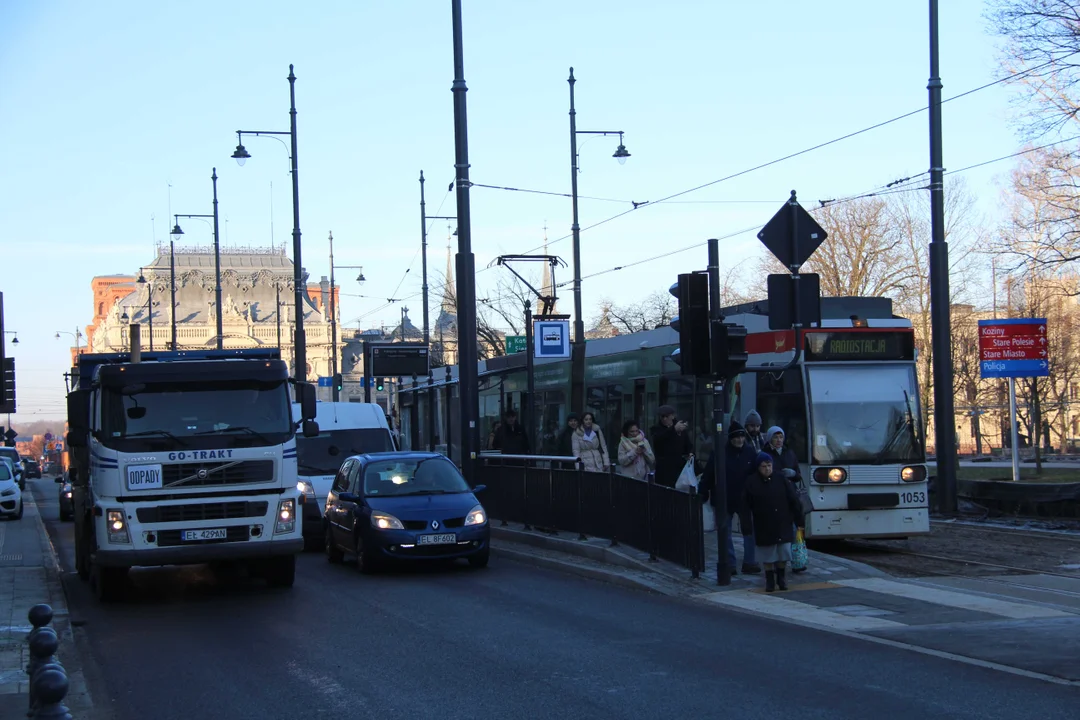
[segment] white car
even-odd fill
[[[0,517],[12,517],[19,520],[23,515],[23,505],[22,492],[8,463],[0,463]]]

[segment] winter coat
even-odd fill
[[[798,460],[793,450],[786,445],[777,451],[771,444],[772,435],[781,428],[773,427],[764,435],[765,441],[763,451],[773,457],[774,471],[780,475],[786,477],[782,471],[788,468],[795,474],[787,479],[796,484],[801,482],[801,472]]]
[[[741,513],[743,506],[743,498],[747,477],[752,472],[757,453],[747,443],[741,448],[737,448],[729,442],[725,447],[725,476],[727,511],[731,514]],[[715,491],[714,454],[706,465],[699,487],[699,492],[707,495],[707,501],[715,507],[717,503],[717,495]]]
[[[610,461],[607,448],[600,427],[593,425],[593,434],[589,440],[585,438],[584,430],[580,427],[573,435],[573,449],[572,456],[582,459],[585,471],[600,472],[608,472]]]
[[[655,466],[655,456],[652,448],[643,433],[639,431],[638,435],[634,438],[622,437],[618,449],[618,472],[623,475],[643,480],[645,479],[650,469]],[[640,445],[644,447],[644,453],[639,455],[636,448]]]
[[[804,526],[804,518],[794,486],[789,482],[774,468],[772,475],[766,479],[756,470],[747,477],[743,499],[752,518],[755,544],[760,547],[794,542],[795,536],[794,526]]]
[[[693,452],[693,445],[688,432],[677,433],[673,426],[669,427],[658,425],[652,429],[652,445],[656,460],[656,483],[663,486],[674,487],[686,463],[686,457]]]
[[[493,445],[493,449],[500,450],[502,454],[519,455],[530,454],[530,444],[524,428],[519,424],[511,425],[507,423],[503,423],[495,434]]]
[[[557,440],[557,455],[564,457],[576,457],[573,445],[573,438],[576,431],[567,426],[560,431]]]

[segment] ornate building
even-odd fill
[[[94,318],[86,328],[89,352],[117,352],[128,348],[128,329],[132,323],[141,325],[141,344],[144,350],[163,350],[172,348],[172,325],[175,319],[177,349],[216,348],[215,269],[213,247],[176,247],[174,256],[175,278],[171,269],[169,245],[159,244],[156,258],[137,275],[112,275],[93,278],[91,285],[94,293]],[[293,265],[283,248],[230,247],[221,249],[222,323],[224,348],[279,347],[290,368],[294,369],[293,340],[295,316],[293,286]],[[307,346],[307,378],[331,375],[330,319],[328,309],[329,283],[306,284],[304,323]],[[340,319],[338,288],[334,288],[336,309]],[[175,280],[175,307],[171,307],[172,289]]]

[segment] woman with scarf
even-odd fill
[[[794,450],[787,446],[783,429],[777,426],[772,426],[765,434],[765,452],[770,455],[773,461],[774,468],[778,474],[787,479],[793,490],[797,492],[803,487],[799,463]],[[792,572],[797,573],[806,572],[808,565],[808,554],[804,538],[796,534],[792,551]],[[796,524],[801,526],[805,522],[800,510]]]
[[[773,455],[761,451],[755,458],[755,469],[747,479],[744,494],[744,502],[753,518],[753,524],[756,558],[766,569],[766,592],[772,592],[778,588],[783,591],[788,589],[785,576],[786,564],[792,560],[792,544],[796,533],[795,524],[801,528],[804,522],[800,504],[793,485],[774,469]]]
[[[601,431],[599,427],[595,425],[594,415],[589,411],[582,415],[581,426],[573,435],[573,456],[582,459],[585,471],[598,472],[607,472],[610,465],[610,461],[606,444]]]
[[[650,469],[655,466],[655,457],[652,448],[636,421],[630,420],[623,424],[621,441],[618,450],[618,473],[641,480],[645,479]]]

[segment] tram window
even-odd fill
[[[801,375],[795,369],[779,373],[763,372],[757,374],[757,384],[756,409],[763,419],[763,432],[773,426],[779,426],[784,430],[786,443],[795,453],[800,462],[807,462],[807,410]]]
[[[585,405],[584,412],[592,412],[597,422],[602,422],[605,400],[605,388],[602,386],[588,386],[586,392]]]

